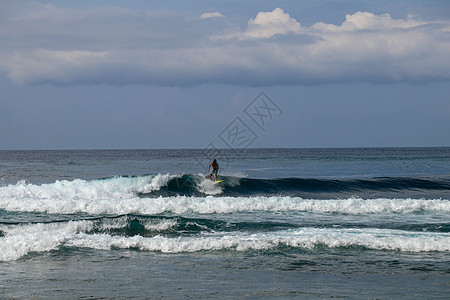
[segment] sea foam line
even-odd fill
[[[241,251],[260,250],[269,250],[281,246],[286,246],[311,250],[318,246],[325,246],[331,248],[358,246],[376,250],[388,250],[410,252],[426,252],[433,251],[446,252],[450,251],[450,235],[446,233],[414,233],[402,231],[375,229],[327,229],[305,228],[277,232],[252,234],[248,233],[227,233],[213,236],[179,237],[173,238],[158,236],[148,238],[140,236],[126,237],[101,234],[88,236],[84,234],[75,239],[69,241],[65,246],[85,247],[106,250],[113,248],[119,248],[123,249],[136,248],[141,250],[171,253],[206,251],[229,250]]]
[[[44,199],[40,198],[34,199],[25,198],[19,199],[0,196],[0,208],[9,211],[32,212],[42,212],[56,214],[88,213],[92,215],[103,214],[112,214],[116,215],[131,214],[152,215],[166,213],[185,214],[189,213],[208,214],[218,214],[240,212],[286,212],[290,211],[320,213],[360,214],[389,213],[402,213],[400,214],[431,212],[450,212],[450,201],[441,199],[387,199],[383,198],[375,199],[365,199],[357,198],[321,200],[287,196],[281,197],[203,197],[185,196],[150,198],[134,198],[86,199],[62,198]]]
[[[4,236],[0,238],[0,261],[9,261],[16,260],[30,253],[46,252],[63,247],[87,248],[105,250],[116,248],[125,249],[134,248],[146,251],[169,253],[191,252],[225,250],[237,251],[268,250],[283,246],[313,250],[317,245],[332,248],[357,246],[377,250],[388,250],[408,252],[424,252],[435,251],[446,252],[450,251],[450,233],[422,232],[410,232],[398,230],[365,228],[364,229],[328,228],[301,228],[270,232],[253,233],[245,232],[223,232],[191,236],[166,237],[159,235],[153,237],[133,236],[114,236],[107,234],[89,234],[95,225],[93,221],[70,221],[66,223],[60,223],[20,225],[1,225],[0,229]],[[162,227],[167,226],[163,221]]]

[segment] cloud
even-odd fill
[[[399,82],[423,82],[450,79],[450,20],[437,20],[427,21],[411,16],[401,19],[392,18],[389,14],[378,15],[368,12],[358,12],[347,15],[342,23],[337,25],[324,22],[319,22],[307,27],[302,25],[281,8],[259,13],[248,21],[247,27],[243,30],[236,24],[215,12],[202,14],[203,18],[194,17],[176,12],[166,12],[135,10],[117,7],[78,10],[31,2],[13,1],[0,4],[6,6],[0,21],[0,72],[18,84],[53,84],[57,85],[88,84],[104,84],[111,85],[142,84],[168,86],[187,86],[211,83],[220,83],[253,86],[288,85],[303,85],[348,82],[388,83]],[[204,23],[205,18],[209,19],[207,27]]]
[[[249,19],[248,24],[247,30],[243,33],[243,37],[254,38],[269,38],[277,34],[285,35],[286,34],[292,33],[296,34],[301,33],[301,24],[291,17],[280,8],[276,8],[271,12],[259,12],[255,19]]]
[[[92,77],[92,69],[98,68],[98,61],[104,61],[107,56],[107,52],[82,51],[77,50],[69,51],[60,51],[41,49],[37,49],[32,51],[28,51],[24,53],[16,53],[5,61],[4,65],[11,70],[7,75],[10,79],[19,84],[38,82],[44,83],[45,82],[53,83],[57,77],[57,83],[64,84],[69,84],[74,81],[79,82],[83,82],[90,83],[87,79]],[[90,74],[84,73],[89,69],[91,70]]]
[[[218,12],[207,12],[203,13],[200,17],[200,19],[205,19],[214,18],[223,17],[225,16]]]
[[[388,31],[398,29],[407,29],[417,27],[426,24],[426,22],[414,20],[410,14],[407,19],[394,19],[388,14],[375,15],[375,14],[368,12],[358,12],[352,15],[347,14],[346,19],[340,26],[318,22],[311,27],[319,31],[338,32],[353,32],[365,30],[384,31]]]

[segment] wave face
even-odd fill
[[[385,197],[397,194],[405,195],[405,192],[415,196],[428,195],[432,194],[439,198],[446,198],[450,190],[450,180],[443,178],[394,178],[386,177],[367,179],[319,179],[297,178],[263,179],[244,178],[224,176],[220,179],[225,181],[219,184],[214,184],[204,177],[196,175],[183,175],[169,179],[167,184],[148,193],[141,194],[146,197],[184,195],[201,196],[206,194],[211,195],[236,196],[261,196],[284,195],[306,197],[327,197],[339,194],[341,196],[356,195],[378,197]]]
[[[236,178],[225,178],[224,193],[228,195],[238,195],[249,196],[261,194],[266,195],[280,194],[299,195],[303,193],[325,194],[346,193],[361,193],[365,194],[369,193],[419,191],[427,192],[434,191],[446,191],[450,190],[450,181],[442,179],[393,178],[384,177],[383,178],[363,179],[350,179],[342,180],[290,178],[276,179],[261,179],[241,178],[236,180]]]

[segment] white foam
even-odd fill
[[[209,195],[217,195],[222,193],[222,189],[221,186],[208,178],[204,178],[203,176],[200,176],[196,178],[196,186],[197,190],[204,194]]]
[[[67,223],[37,224],[29,225],[18,225],[0,226],[0,230],[4,232],[5,236],[0,238],[0,261],[9,261],[16,260],[25,255],[31,252],[45,252],[56,249],[66,242],[71,240],[78,233],[88,231],[92,229],[92,222],[84,221],[73,222],[71,221]]]
[[[164,220],[156,219],[149,219],[138,217],[127,216],[123,216],[123,217],[111,219],[106,219],[102,220],[99,225],[97,225],[99,229],[103,230],[118,229],[127,227],[131,219],[138,219],[139,223],[143,225],[145,229],[157,232],[160,231],[164,231],[176,227],[177,223],[174,219],[162,219]]]
[[[180,177],[180,176],[175,175],[163,174],[159,174],[155,176],[154,176],[149,184],[146,184],[142,187],[137,188],[136,191],[140,193],[150,193],[150,192],[158,190],[163,186],[167,185],[169,180],[173,178]]]
[[[177,222],[175,220],[171,220],[167,219],[168,220],[159,220],[155,222],[156,221],[145,220],[147,221],[143,222],[143,225],[146,230],[157,231],[155,232],[168,230],[176,227],[177,226]]]
[[[0,226],[0,230],[4,232],[5,236],[0,238],[0,261],[9,261],[18,259],[31,252],[45,252],[58,249],[60,247],[80,247],[107,250],[114,248],[128,249],[135,248],[142,250],[169,253],[191,252],[221,250],[243,251],[272,249],[282,245],[298,248],[309,249],[322,245],[330,248],[358,246],[376,250],[390,250],[410,252],[426,252],[433,251],[450,252],[450,233],[422,232],[412,232],[384,229],[371,229],[304,228],[254,234],[246,232],[223,232],[193,236],[171,237],[157,236],[153,237],[131,236],[113,236],[106,234],[88,234],[93,227],[93,221],[77,221],[76,222],[45,224]]]
[[[152,191],[159,190],[162,186],[167,185],[168,180],[177,176],[166,174],[159,174],[155,176],[150,175],[146,176],[126,177],[119,176],[105,179],[95,180],[89,181],[78,179],[72,181],[62,180],[49,184],[35,185],[20,180],[17,184],[0,187],[0,199],[19,199],[23,200],[28,199],[49,199],[53,200],[64,199],[78,200],[79,199],[87,200],[110,199],[124,199],[135,198],[137,193],[148,193]]]
[[[95,229],[106,230],[124,228],[128,226],[130,217],[122,217],[115,219],[105,219],[101,222],[95,221],[71,221],[64,223],[44,223],[32,224],[10,225],[0,225],[0,229],[5,236],[0,238],[0,261],[9,261],[16,260],[25,255],[31,252],[46,252],[54,250],[63,245],[69,244],[78,239],[84,239],[94,235],[86,234]],[[177,222],[174,220],[146,220],[139,217],[139,222],[148,230],[157,232],[167,230],[176,226]],[[110,238],[115,238],[111,235]]]

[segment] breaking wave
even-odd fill
[[[308,227],[256,232],[242,230],[230,231],[203,230],[200,225],[193,221],[182,224],[177,220],[169,219],[145,219],[123,217],[112,220],[86,220],[62,222],[28,224],[0,225],[0,231],[3,235],[0,239],[0,261],[9,261],[16,260],[28,254],[45,252],[67,248],[85,248],[105,250],[116,249],[137,249],[143,251],[170,253],[209,251],[238,251],[273,250],[282,247],[290,247],[296,249],[312,250],[323,247],[344,249],[358,247],[366,249],[411,252],[450,251],[450,234],[438,232],[413,232],[401,230],[369,228],[318,228]],[[184,233],[187,226],[198,226],[200,233],[196,234]],[[148,233],[142,234],[135,227],[139,225]],[[137,221],[138,225],[132,224]]]
[[[251,197],[211,197],[175,196],[177,197],[141,198],[122,199],[124,198],[106,199],[22,199],[21,200],[0,198],[0,210],[23,212],[38,212],[54,214],[67,214],[84,213],[92,215],[101,215],[105,214],[114,215],[131,214],[152,215],[166,213],[184,214],[189,213],[208,214],[242,212],[282,212],[291,211],[321,213],[359,214],[386,213],[399,213],[450,212],[450,201],[439,199],[426,200],[422,199],[366,199],[356,198],[323,200],[313,199],[305,199],[297,197],[267,197],[263,196]]]
[[[295,211],[320,213],[360,214],[383,213],[393,213],[450,212],[450,201],[446,199],[398,198],[387,197],[365,198],[357,196],[347,196],[339,193],[328,199],[298,196],[294,193],[288,193],[294,189],[301,190],[312,190],[331,189],[335,190],[352,189],[419,189],[444,189],[448,187],[447,180],[415,179],[401,179],[397,178],[387,179],[353,180],[283,179],[254,179],[227,177],[223,183],[214,183],[204,176],[159,174],[140,176],[121,176],[87,181],[79,179],[71,181],[62,180],[49,184],[36,185],[23,181],[0,188],[0,210],[20,212],[39,212],[55,214],[64,214],[85,213],[93,215],[106,214],[118,215],[127,214],[151,215],[165,213],[173,213],[177,214],[192,213],[206,214],[260,211]]]
[[[450,180],[446,178],[392,178],[388,177],[367,179],[321,179],[293,178],[271,179],[260,179],[233,177],[222,177],[223,183],[215,183],[209,180],[208,176],[187,174],[183,175],[157,174],[159,175],[125,176],[118,176],[90,181],[78,179],[72,181],[64,180],[59,180],[53,183],[37,185],[22,181],[14,185],[0,186],[0,198],[41,199],[127,199],[137,197],[145,197],[198,196],[214,195],[239,197],[256,196],[273,196],[277,195],[290,196],[344,194],[366,194],[371,195],[379,193],[399,192],[404,193],[421,191],[425,193],[432,192],[441,192],[446,195],[450,189]]]

